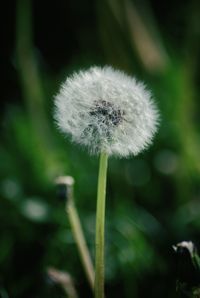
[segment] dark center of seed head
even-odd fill
[[[123,119],[124,113],[124,111],[115,108],[112,103],[108,102],[104,100],[98,100],[100,101],[96,101],[94,107],[91,109],[90,114],[90,115],[98,118],[102,120],[101,121],[107,125],[111,125],[109,124],[116,126],[120,124]]]

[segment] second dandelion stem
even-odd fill
[[[72,200],[67,204],[67,208],[66,208],[74,237],[78,248],[83,266],[85,270],[88,281],[92,290],[94,289],[94,271],[88,248],[86,243],[81,225],[77,211],[73,201]]]
[[[108,161],[108,155],[105,153],[101,153],[100,157],[99,174],[98,181],[97,200],[96,223],[96,239],[95,243],[96,247],[95,266],[95,298],[103,298],[104,296],[104,237],[105,215],[105,210],[106,188],[107,167]]]

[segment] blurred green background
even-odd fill
[[[1,95],[0,192],[0,297],[7,298],[65,297],[64,292],[47,277],[46,271],[49,266],[69,272],[74,279],[76,288],[81,297],[92,297],[83,271],[64,208],[64,202],[57,198],[54,180],[56,176],[65,174],[74,176],[76,202],[92,257],[94,257],[94,233],[98,163],[98,158],[89,156],[83,149],[72,144],[57,131],[53,118],[53,97],[58,90],[61,82],[74,71],[94,65],[102,65],[109,64],[143,80],[152,91],[161,113],[161,123],[159,131],[152,146],[136,158],[122,159],[111,158],[109,164],[106,221],[106,297],[177,297],[175,286],[176,264],[173,253],[172,245],[184,240],[193,240],[198,246],[200,242],[200,106],[199,98],[200,87],[200,2],[196,0],[187,1],[129,0],[62,0],[54,1],[24,0],[10,1],[2,2],[1,29],[4,35],[1,46]]]

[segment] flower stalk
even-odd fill
[[[58,183],[56,184],[64,185],[66,186],[66,190],[65,194],[66,202],[65,208],[67,213],[73,236],[78,249],[81,261],[89,284],[93,292],[94,288],[94,269],[90,254],[86,242],[84,235],[79,217],[74,201],[73,187],[74,183],[74,179],[70,176],[66,176],[64,177],[58,177],[56,181]]]
[[[81,225],[78,214],[73,201],[69,203],[68,203],[66,207],[66,210],[68,214],[70,223],[75,241],[77,245],[82,262],[88,281],[91,288],[93,291],[94,285],[94,271],[92,263],[88,249],[81,226]]]
[[[96,223],[96,239],[95,243],[96,247],[95,264],[95,298],[103,298],[104,296],[104,241],[105,235],[104,237],[105,223],[105,211],[106,189],[107,171],[108,159],[108,155],[105,153],[101,153],[100,157],[99,172],[98,181],[97,200]]]

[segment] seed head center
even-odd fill
[[[113,126],[118,126],[121,122],[123,119],[124,111],[121,110],[116,108],[113,104],[104,100],[98,100],[100,101],[96,101],[94,107],[91,109],[90,114],[92,116],[97,117],[99,121],[108,126],[110,125]]]

